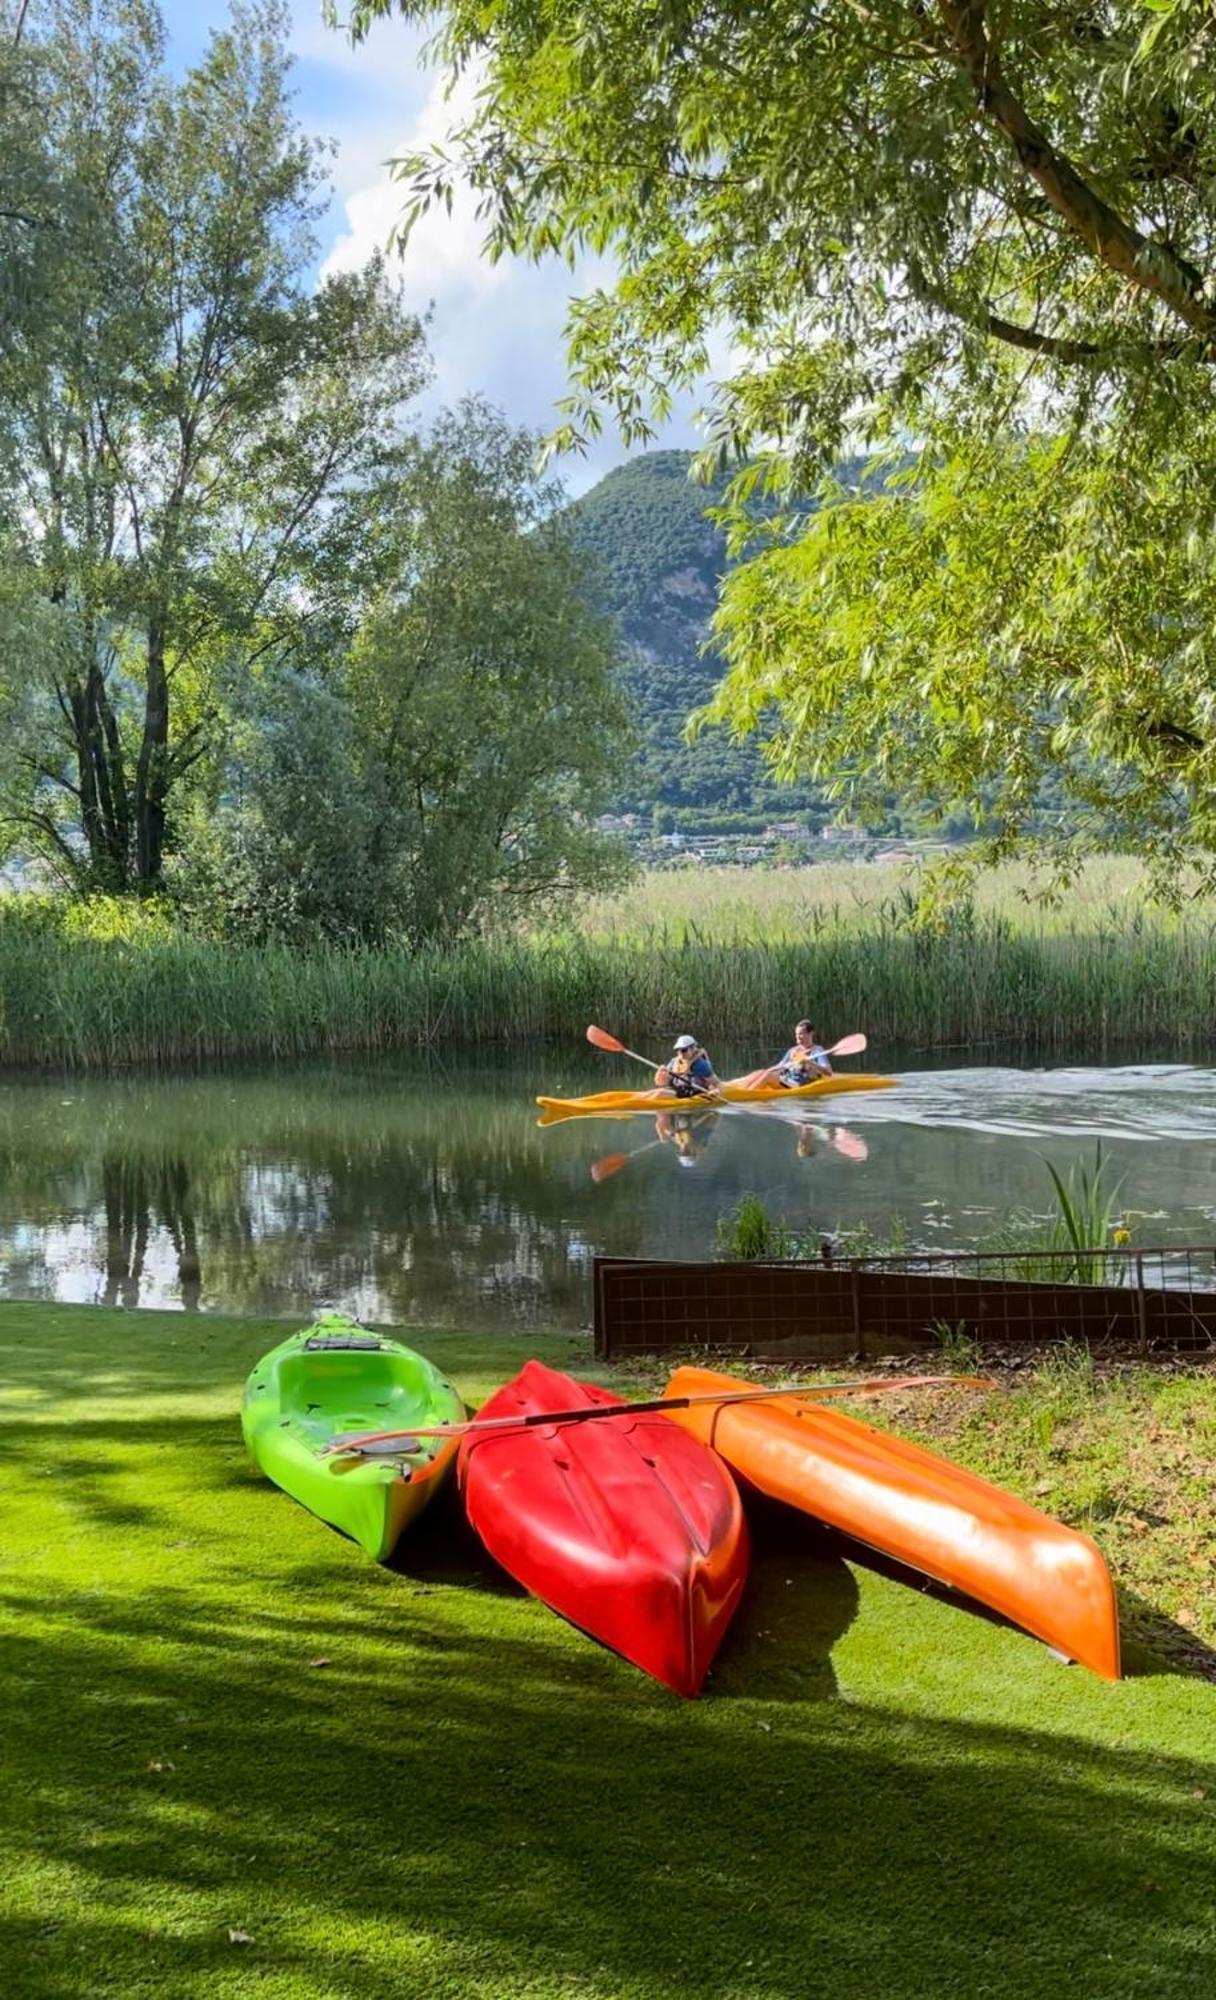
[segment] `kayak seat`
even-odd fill
[[[313,1343],[301,1344],[283,1358],[276,1369],[280,1416],[311,1435],[407,1428],[409,1422],[427,1423],[431,1384],[421,1362],[391,1351],[374,1339],[366,1344],[340,1337],[319,1342],[320,1351],[307,1351]]]

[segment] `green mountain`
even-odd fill
[[[724,489],[689,483],[691,452],[661,451],[641,455],[616,468],[566,510],[576,544],[587,552],[589,588],[616,621],[626,646],[626,683],[640,741],[639,753],[623,771],[615,810],[652,817],[658,829],[745,834],[775,822],[798,822],[808,838],[838,813],[816,786],[775,784],[758,740],[734,745],[722,730],[709,731],[690,746],[682,737],[687,716],[705,701],[724,670],[722,660],[705,646],[722,576],[728,566],[725,537],[705,511],[721,501]],[[943,824],[891,797],[882,818],[867,829],[881,838],[969,839],[976,830],[967,812],[950,813]],[[1040,799],[1039,828],[1056,827],[1076,811],[1057,773],[1044,780]],[[837,472],[846,484],[864,485],[864,460],[842,463]]]
[[[638,456],[610,473],[567,510],[576,543],[588,552],[592,587],[616,621],[627,647],[627,685],[642,747],[631,771],[624,775],[617,809],[650,813],[655,807],[675,809],[681,819],[732,816],[827,819],[829,812],[815,788],[774,784],[758,743],[732,744],[723,731],[711,731],[689,747],[681,734],[689,713],[706,699],[724,669],[719,657],[703,651],[722,575],[728,565],[725,536],[705,511],[722,499],[722,489],[689,483],[690,452],[658,451]]]

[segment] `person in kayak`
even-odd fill
[[[707,1052],[691,1034],[681,1034],[675,1039],[672,1056],[655,1073],[655,1086],[682,1098],[696,1097],[717,1091],[720,1085]]]
[[[794,1043],[784,1056],[776,1069],[776,1079],[783,1087],[792,1088],[812,1082],[821,1076],[831,1076],[833,1072],[827,1053],[820,1041],[818,1032],[809,1020],[804,1019],[796,1025]]]
[[[796,1024],[794,1042],[777,1064],[751,1073],[743,1081],[751,1088],[773,1085],[783,1088],[797,1088],[833,1074],[829,1058],[819,1039],[818,1032],[808,1018]]]

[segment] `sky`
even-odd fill
[[[427,404],[433,409],[474,391],[485,395],[517,425],[546,432],[559,420],[554,406],[567,387],[562,330],[569,298],[590,283],[591,270],[575,274],[556,258],[538,266],[506,259],[494,266],[480,256],[480,232],[470,205],[429,217],[416,229],[398,267],[410,309],[432,312],[429,340],[436,380]],[[322,21],[320,0],[291,0],[296,108],[305,130],[336,142],[330,172],[335,194],[320,227],[320,274],[355,267],[384,245],[402,205],[402,189],[391,182],[385,161],[423,142],[440,139],[460,107],[444,100],[441,77],[421,61],[426,34],[397,20],[378,23],[358,49]],[[174,68],[184,67],[203,50],[210,30],[227,21],[226,0],[161,0]],[[607,430],[585,457],[567,456],[553,468],[575,494],[630,455],[618,436]],[[691,448],[698,442],[691,406],[660,435],[659,445]]]

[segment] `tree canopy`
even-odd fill
[[[378,526],[384,581],[366,603],[352,641],[322,672],[299,660],[264,678],[245,707],[215,811],[195,842],[217,887],[208,899],[240,934],[375,942],[390,932],[420,946],[537,913],[579,887],[613,887],[629,869],[624,853],[593,826],[618,777],[627,734],[617,679],[618,643],[609,623],[583,602],[581,567],[559,512],[560,489],[536,477],[537,439],[475,400],[444,416],[412,448],[395,489],[381,491]]]
[[[227,934],[431,939],[620,875],[621,854],[593,828],[626,737],[611,629],[584,603],[577,563],[557,522],[561,491],[535,474],[537,442],[478,404],[418,432],[410,407],[430,371],[422,332],[381,262],[317,283],[313,226],[324,202],[323,149],[301,132],[292,107],[284,0],[239,0],[198,61],[179,76],[166,67],[162,20],[153,0],[0,0],[0,240],[12,308],[0,321],[0,798],[1,851],[47,860],[75,891],[166,892],[190,920]]]
[[[731,666],[713,713],[746,731],[776,702],[782,721],[772,752],[783,769],[828,776],[861,794],[894,786],[932,802],[985,801],[1012,842],[1043,774],[1056,774],[1175,881],[1178,857],[1216,852],[1216,664],[1210,599],[1216,475],[1216,18],[1203,0],[816,0],[743,7],[719,0],[355,0],[354,36],[391,11],[437,25],[438,60],[482,80],[474,114],[438,150],[403,161],[404,225],[471,182],[492,255],[613,254],[618,277],[574,303],[569,328],[573,392],[556,442],[576,445],[610,416],[637,441],[729,341],[728,371],[713,393],[706,466],[733,468],[736,502],[763,484],[786,501],[725,587],[717,634]],[[823,489],[824,472],[847,448],[888,460],[894,477],[880,495]],[[820,488],[813,515],[793,500]]]
[[[159,884],[181,781],[215,746],[231,689],[321,622],[340,590],[348,618],[356,603],[351,528],[403,439],[402,410],[426,375],[420,324],[401,310],[381,268],[311,286],[312,224],[322,179],[316,147],[299,133],[291,108],[280,6],[242,6],[181,81],[166,74],[160,16],[145,0],[47,0],[21,12],[22,36],[7,43],[0,68],[0,149],[21,168],[27,193],[4,223],[18,244],[37,239],[18,313],[0,344],[0,557],[11,580],[8,679],[22,689],[22,782],[5,797],[7,836],[43,850],[73,879],[118,890]]]

